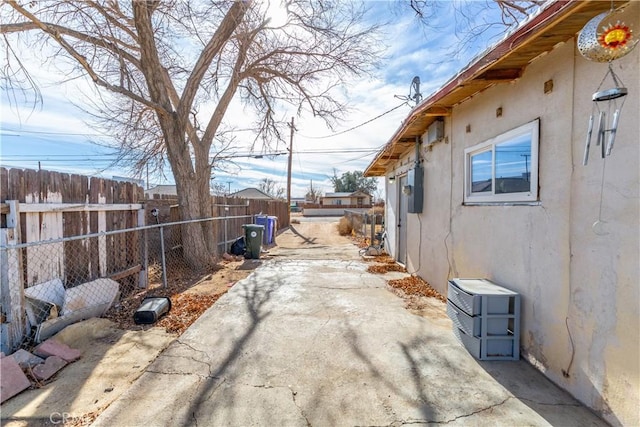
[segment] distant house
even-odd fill
[[[368,194],[359,190],[354,192],[345,192],[327,193],[322,197],[320,199],[320,203],[324,208],[329,206],[334,207],[341,206],[359,208],[372,207],[372,197]]]
[[[256,188],[245,188],[229,195],[233,197],[249,199],[272,200],[276,200],[276,199],[264,192]]]
[[[296,197],[298,198],[291,197],[291,204],[290,208],[291,212],[300,212],[304,206],[306,202],[305,198]]]
[[[158,185],[153,187],[146,190],[144,194],[147,199],[156,199],[168,196],[172,196],[177,197],[177,192],[176,185]]]
[[[366,169],[364,175],[386,177],[386,221],[390,254],[445,295],[448,291],[448,279],[485,277],[522,295],[521,355],[545,375],[602,416],[610,425],[640,425],[640,352],[638,329],[640,310],[638,295],[640,247],[640,177],[638,123],[640,107],[640,47],[610,64],[585,60],[578,51],[577,34],[589,20],[610,9],[612,2],[565,0],[545,3],[538,13],[459,71],[453,78],[413,109]],[[589,119],[595,108],[591,98],[611,66],[629,91],[617,128],[615,147],[609,156],[603,156],[595,142],[596,126],[587,165],[582,164]],[[640,28],[640,2],[615,2],[616,7],[625,6],[624,24]],[[608,89],[615,83],[608,79],[602,89]]]

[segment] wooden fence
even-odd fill
[[[1,344],[3,350],[13,349],[27,333],[28,324],[25,315],[25,292],[33,291],[37,285],[59,280],[66,290],[98,278],[110,278],[127,287],[147,285],[146,267],[155,247],[149,233],[135,228],[146,224],[180,221],[176,200],[144,200],[143,188],[132,183],[56,172],[0,168],[0,253],[0,296]],[[279,229],[289,226],[289,211],[286,202],[219,197],[211,197],[211,217],[243,217],[213,221],[215,242],[231,241],[242,233],[242,225],[253,221],[255,214],[277,216]],[[180,225],[169,228],[166,238],[169,249],[181,246]],[[151,214],[152,208],[161,208],[158,218]],[[91,238],[73,238],[94,234]],[[224,242],[218,249],[224,250]],[[20,249],[9,249],[18,245]]]
[[[142,225],[140,213],[143,207],[140,202],[143,195],[142,188],[132,183],[115,181],[101,178],[45,171],[0,168],[0,200],[2,204],[1,228],[7,229],[8,212],[6,201],[17,201],[14,230],[19,232],[17,243],[28,243],[130,228]],[[64,271],[85,272],[84,277],[75,277],[74,281],[81,282],[96,277],[103,277],[128,268],[138,259],[137,254],[127,249],[132,243],[125,244],[123,236],[113,236],[87,246],[79,241],[68,241],[58,245],[59,258],[41,262],[31,258],[27,249],[25,268],[27,286],[51,279],[45,275],[57,274],[60,278],[64,276]],[[60,264],[57,271],[39,267],[38,262]],[[94,260],[90,264],[86,264],[87,260]],[[75,255],[65,257],[64,253]]]
[[[0,244],[7,246],[59,240],[64,238],[130,228],[141,225],[144,218],[141,214],[143,207],[139,202],[143,195],[142,188],[131,183],[54,172],[0,168]],[[3,348],[14,345],[25,332],[26,325],[24,315],[24,289],[51,280],[61,280],[65,287],[72,287],[99,277],[112,277],[117,274],[125,283],[136,284],[141,280],[137,273],[141,273],[139,235],[127,236],[117,234],[84,241],[78,240],[67,240],[42,246],[28,245],[18,251],[3,250],[0,257],[0,286],[2,293],[0,300],[0,314],[2,318],[2,338]],[[122,271],[132,272],[123,278]],[[132,269],[137,263],[138,269]]]
[[[290,213],[286,201],[278,200],[270,200],[250,199],[221,196],[212,196],[211,203],[212,208],[211,215],[215,217],[233,217],[244,216],[245,218],[230,218],[229,220],[217,221],[214,225],[215,241],[220,243],[218,247],[221,252],[226,246],[222,243],[228,243],[243,234],[242,225],[253,222],[258,214],[277,217],[277,229],[284,229],[290,225]],[[145,201],[147,217],[153,208],[159,208],[159,217],[161,222],[176,222],[180,220],[177,199],[170,199],[166,198],[160,200],[156,199]],[[248,215],[254,218],[246,218]]]

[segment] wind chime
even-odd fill
[[[587,59],[598,62],[608,62],[608,70],[592,97],[593,105],[592,112],[589,121],[583,160],[583,165],[587,166],[594,125],[595,116],[598,119],[596,145],[601,147],[601,153],[602,159],[610,155],[614,145],[619,119],[624,102],[628,92],[621,80],[615,73],[612,66],[613,61],[626,55],[639,43],[630,26],[626,24],[620,19],[621,11],[615,11],[612,4],[612,9],[597,16],[590,20],[580,32],[577,43],[580,53]],[[615,87],[608,89],[602,89],[604,82],[610,76]],[[611,123],[606,122],[613,111]]]
[[[608,234],[606,222],[602,220],[603,197],[604,190],[606,157],[611,154],[614,144],[621,113],[628,91],[621,80],[614,71],[612,62],[628,54],[636,45],[639,41],[634,36],[632,28],[624,22],[624,12],[614,10],[612,1],[610,10],[599,15],[590,20],[581,31],[578,37],[577,46],[582,56],[590,60],[603,63],[608,63],[608,69],[596,91],[592,96],[593,107],[589,119],[583,159],[584,167],[588,164],[589,154],[596,115],[598,121],[596,129],[597,134],[596,145],[600,147],[601,157],[603,158],[598,219],[593,223],[592,228],[597,235],[604,235]],[[609,88],[602,88],[608,76],[612,79],[613,87]]]

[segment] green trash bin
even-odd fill
[[[264,230],[264,226],[255,224],[245,224],[241,227],[243,227],[245,234],[246,249],[246,253],[249,258],[256,259],[260,259],[261,248]]]

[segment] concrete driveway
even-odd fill
[[[470,356],[452,335],[443,304],[434,300],[435,313],[425,319],[406,310],[402,299],[387,290],[384,276],[366,273],[367,264],[358,260],[356,246],[342,246],[343,256],[319,260],[312,242],[308,249],[301,248],[296,258],[279,256],[265,262],[246,279],[238,283],[151,364],[146,372],[92,424],[98,426],[395,426],[407,424],[596,426],[606,424],[524,362],[478,362]],[[304,259],[305,250],[310,250],[314,259]]]

